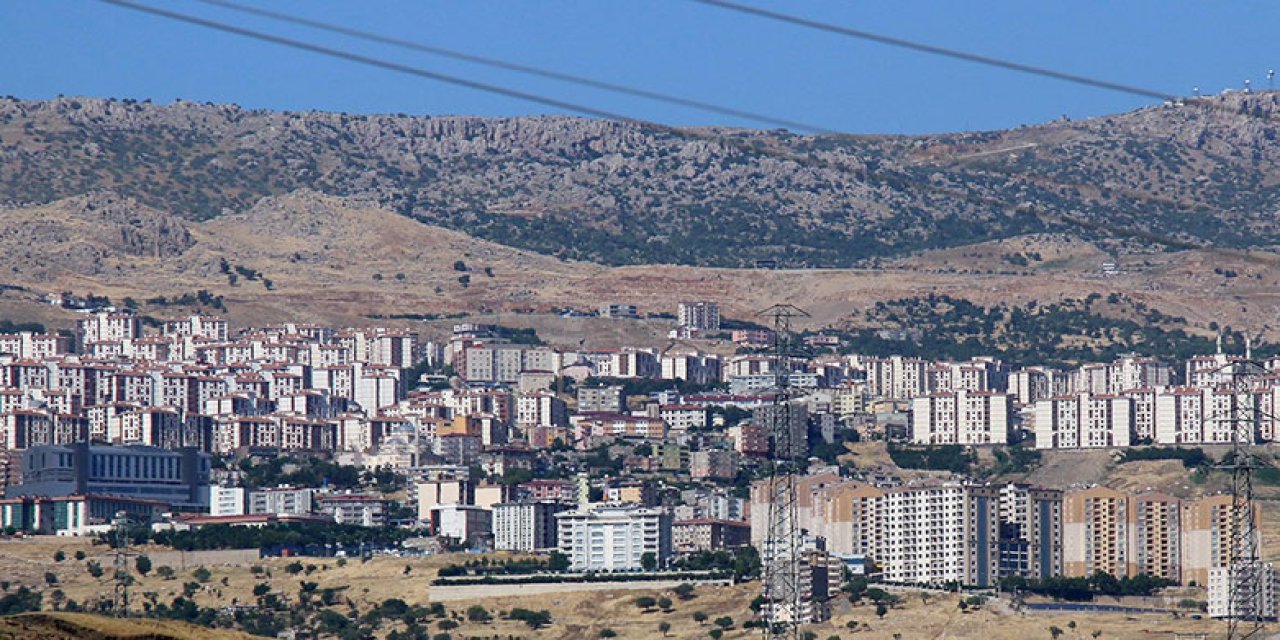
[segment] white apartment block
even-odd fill
[[[924,395],[927,391],[927,378],[928,363],[923,360],[898,356],[892,356],[888,358],[865,358],[862,363],[865,368],[868,390],[873,397],[896,400],[907,400]]]
[[[163,331],[165,336],[201,338],[225,342],[228,338],[228,322],[224,319],[216,317],[196,315],[178,320],[165,323]]]
[[[55,334],[39,334],[31,332],[20,332],[11,334],[0,334],[0,354],[8,354],[21,359],[41,360],[67,353],[71,345],[69,340]]]
[[[1233,384],[1236,374],[1244,372],[1247,366],[1244,357],[1224,354],[1220,352],[1210,355],[1194,356],[1187,361],[1184,381],[1187,386],[1211,388]]]
[[[1059,396],[1035,403],[1034,428],[1037,449],[1070,448],[1091,448],[1124,447],[1130,445],[1133,428],[1132,398],[1102,394],[1079,393],[1074,395]]]
[[[1197,444],[1232,443],[1239,433],[1251,439],[1256,430],[1258,396],[1249,392],[1238,392],[1226,389],[1180,387],[1170,389],[1156,396],[1154,440],[1159,444]]]
[[[717,355],[698,353],[674,353],[661,356],[660,362],[660,378],[667,380],[684,380],[694,384],[707,384],[718,382],[721,378],[721,360]]]
[[[1116,394],[1133,389],[1169,386],[1171,382],[1172,367],[1156,359],[1129,354],[1109,363],[1094,363],[1085,365],[1071,372],[1069,376],[1069,388],[1073,393]]]
[[[78,323],[79,334],[82,346],[97,342],[116,342],[135,339],[143,335],[141,323],[141,319],[133,314],[112,312],[98,312],[81,319]]]
[[[892,582],[938,584],[952,581],[965,582],[967,565],[966,546],[967,501],[964,487],[957,484],[926,487],[893,488],[885,491],[880,507],[881,544],[876,556],[877,563],[883,569],[885,579]]]
[[[1015,403],[1025,406],[1064,393],[1066,388],[1066,376],[1061,372],[1051,368],[1043,367],[1028,367],[1010,373],[1007,381],[1006,392]]]
[[[518,551],[531,552],[558,548],[556,514],[568,510],[570,506],[554,501],[540,501],[538,502],[502,503],[493,505],[493,521],[494,549],[500,551]]]
[[[1280,612],[1280,605],[1277,601],[1277,584],[1280,580],[1275,567],[1272,563],[1255,562],[1251,564],[1240,564],[1234,574],[1227,566],[1209,570],[1208,591],[1208,613],[1211,618],[1219,619],[1264,620],[1275,620]]]
[[[562,426],[567,424],[567,407],[565,402],[552,393],[544,391],[518,394],[515,399],[516,409],[516,426],[522,430],[538,427]]]
[[[559,551],[570,559],[570,569],[576,571],[600,572],[617,571],[637,571],[643,569],[642,560],[646,554],[651,554],[659,567],[665,567],[672,553],[672,518],[666,511],[629,505],[607,504],[585,504],[574,510],[555,514],[558,525],[558,539]]]
[[[983,445],[1008,443],[1012,425],[1009,407],[1009,399],[1006,394],[987,391],[965,389],[948,392],[939,392],[915,398],[912,403],[912,439],[914,443],[921,444]]]

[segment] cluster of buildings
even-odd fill
[[[231,332],[225,319],[194,315],[151,329],[127,312],[86,313],[74,336],[21,333],[0,336],[0,527],[77,533],[102,525],[118,510],[151,520],[176,512],[184,525],[309,520],[377,526],[407,524],[460,545],[518,551],[561,551],[581,571],[632,571],[666,566],[680,553],[764,544],[767,485],[755,484],[744,500],[747,474],[772,455],[807,458],[817,445],[859,436],[928,445],[1021,445],[1046,450],[1275,441],[1280,359],[1271,359],[1256,373],[1248,358],[1217,353],[1190,359],[1182,371],[1152,358],[1131,355],[1066,371],[1043,367],[1012,368],[992,357],[957,362],[838,353],[838,336],[810,335],[804,340],[822,356],[780,359],[761,354],[775,336],[759,327],[726,334],[715,302],[680,303],[673,338],[731,338],[734,352],[685,348],[556,349],[494,325],[458,324],[446,340],[428,343],[411,331],[381,328],[345,329],[289,324]],[[1103,488],[1051,488],[947,482],[906,484],[890,476],[852,480],[832,471],[803,477],[800,506],[807,605],[790,615],[821,620],[825,595],[844,570],[877,567],[888,581],[988,586],[1007,576],[1153,575],[1183,584],[1212,584],[1223,566],[1230,503],[1217,496],[1188,502],[1159,494],[1130,495]],[[333,491],[322,487],[248,487],[233,473],[212,468],[215,457],[280,457],[325,459],[369,469],[388,469],[408,480],[409,502],[398,506],[381,495]],[[565,479],[550,453],[568,454],[577,472],[592,455],[618,462],[614,472]],[[628,395],[628,383],[670,381],[668,391]],[[790,403],[776,406],[772,393],[781,379],[794,389]],[[633,305],[606,305],[602,316],[636,318]]]
[[[899,584],[994,586],[1003,578],[1089,577],[1101,571],[1119,578],[1143,575],[1182,585],[1209,587],[1211,614],[1223,618],[1229,614],[1231,566],[1234,537],[1251,515],[1254,544],[1262,544],[1256,508],[1246,512],[1228,495],[1215,495],[1187,501],[1157,492],[1131,493],[1103,487],[1053,489],[1021,484],[994,485],[952,481],[890,482],[875,483],[852,480],[831,471],[804,476],[797,480],[798,525],[807,540],[817,540],[820,562],[807,553],[802,568],[812,565],[825,568],[812,580],[804,580],[804,601],[813,601],[801,619],[821,621],[825,611],[817,594],[825,593],[826,568],[843,565],[858,573],[873,567],[885,580]],[[776,543],[769,538],[769,512],[774,484],[767,480],[753,483],[749,510],[752,544],[767,550]],[[1269,565],[1258,565],[1259,583],[1274,592],[1275,569]],[[1265,599],[1267,616],[1275,618],[1276,599]]]

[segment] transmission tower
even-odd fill
[[[759,314],[772,320],[774,339],[771,362],[774,379],[774,398],[767,423],[772,443],[772,465],[768,482],[768,524],[762,552],[762,604],[763,634],[765,638],[799,638],[806,591],[811,587],[803,584],[803,533],[799,528],[796,474],[805,455],[805,432],[801,431],[798,438],[792,423],[790,373],[792,350],[791,322],[795,318],[809,316],[806,312],[792,305],[774,305]]]
[[[112,608],[115,615],[123,617],[128,616],[129,597],[128,590],[132,579],[129,569],[129,558],[134,555],[129,550],[129,537],[128,528],[130,521],[127,513],[123,511],[118,511],[112,521],[112,534],[115,550],[113,572],[113,580],[114,586]]]
[[[1254,391],[1257,376],[1266,372],[1265,366],[1251,360],[1247,354],[1245,360],[1229,363],[1229,389],[1231,394],[1228,414],[1218,419],[1231,422],[1232,448],[1228,458],[1218,467],[1231,474],[1231,502],[1228,524],[1230,537],[1227,564],[1228,604],[1228,640],[1243,640],[1257,636],[1263,631],[1263,621],[1269,607],[1264,600],[1267,596],[1262,584],[1264,567],[1259,558],[1257,523],[1252,478],[1256,462],[1251,450],[1258,438],[1257,429],[1262,414]]]

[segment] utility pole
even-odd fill
[[[792,305],[775,305],[758,314],[772,319],[774,343],[771,364],[774,381],[774,396],[768,422],[772,446],[772,466],[768,483],[768,524],[762,552],[762,601],[763,636],[768,639],[800,639],[804,593],[809,587],[803,585],[802,556],[803,535],[798,522],[798,502],[796,477],[804,458],[804,432],[797,441],[791,414],[790,362],[792,357],[791,340],[791,322],[796,317],[808,317],[808,313]]]

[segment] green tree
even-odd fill
[[[643,596],[635,598],[634,602],[635,606],[647,612],[655,607],[657,603],[656,599],[650,596]]]
[[[714,628],[708,631],[708,636],[714,640],[720,640],[724,634],[723,630],[718,628]]]
[[[665,611],[670,611],[673,603],[671,599],[667,597],[660,597],[657,602],[659,608]]]
[[[192,572],[192,576],[200,583],[207,583],[211,578],[211,572],[206,567],[202,566]]]
[[[57,550],[53,556],[53,561],[60,563],[64,561],[66,557],[65,552],[61,550]]]
[[[663,637],[666,637],[671,629],[671,625],[668,621],[663,621],[659,623],[659,630]]]
[[[712,622],[717,626],[727,630],[732,628],[734,625],[734,621],[732,617],[728,616],[724,616],[716,619]]]
[[[548,569],[555,572],[562,572],[568,570],[571,565],[569,557],[558,551],[552,551],[548,560]]]
[[[692,619],[696,622],[700,624],[704,624],[708,618],[708,614],[701,611],[697,611],[692,614]]]
[[[159,577],[165,580],[173,580],[176,574],[174,569],[166,564],[156,568],[156,572]]]
[[[86,553],[82,550],[76,550],[74,556],[77,561],[83,561],[86,557]]]
[[[652,552],[644,552],[641,557],[641,566],[646,571],[653,571],[657,569],[658,562],[656,554]]]
[[[473,605],[467,609],[466,616],[469,621],[480,623],[489,623],[492,619],[492,615],[488,612],[486,608],[480,605]]]
[[[604,628],[600,630],[599,635],[600,638],[613,638],[617,636],[617,632],[610,628]]]
[[[877,604],[875,610],[877,616],[883,619],[889,610],[887,606],[883,604]]]
[[[693,598],[695,589],[694,585],[686,583],[687,584],[681,584],[672,589],[680,600],[688,600]]]
[[[87,572],[94,578],[100,578],[104,574],[104,570],[98,562],[90,560],[86,565]]]
[[[152,569],[152,562],[147,555],[140,555],[135,558],[135,568],[140,575],[145,576],[149,574]]]
[[[1063,635],[1064,631],[1060,627],[1054,626],[1050,626],[1048,630],[1054,640],[1056,640]]]

